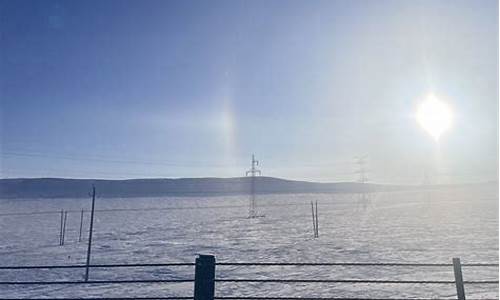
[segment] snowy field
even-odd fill
[[[427,192],[398,192],[373,194],[368,201],[360,201],[356,195],[332,194],[261,195],[257,197],[259,209],[265,218],[247,219],[248,196],[103,199],[97,197],[92,260],[93,264],[193,262],[198,253],[216,255],[218,262],[392,262],[451,263],[452,257],[460,257],[463,263],[498,263],[498,190],[495,184]],[[88,231],[84,231],[85,239],[79,244],[80,209],[90,209],[90,199],[18,199],[0,201],[0,265],[84,264]],[[433,297],[456,298],[455,285],[377,284],[339,284],[217,283],[216,296],[366,297]],[[383,279],[404,280],[453,280],[452,267],[272,267],[241,267],[217,266],[217,278]],[[192,296],[193,283],[53,286],[0,286],[0,297],[101,297]],[[193,278],[194,267],[100,269],[91,270],[91,280]],[[84,269],[59,269],[55,270],[0,270],[0,280],[82,280]],[[498,280],[498,268],[464,268],[464,280]],[[498,298],[498,285],[465,286],[468,298]],[[313,239],[310,201],[318,201],[320,238]],[[59,246],[60,209],[69,210],[65,246]],[[88,230],[89,216],[86,212],[83,227]]]

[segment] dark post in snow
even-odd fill
[[[89,236],[87,253],[86,266],[85,281],[88,281],[89,274],[89,270],[91,251],[92,238],[93,226],[94,213],[95,201],[95,186],[93,186],[92,195],[92,201],[91,210],[90,223]]]
[[[194,298],[194,300],[214,300],[215,282],[215,257],[211,255],[200,255],[196,258],[195,271]]]
[[[62,241],[63,227],[63,210],[61,210],[60,215],[60,230],[59,239],[59,243],[60,247],[62,245]]]
[[[319,238],[319,228],[318,213],[318,203],[316,200],[316,214],[315,212],[316,220],[316,237]]]
[[[465,293],[463,279],[462,274],[460,258],[453,258],[453,263],[455,280],[457,292],[457,296],[458,300],[466,300]]]
[[[61,244],[64,245],[65,241],[66,224],[67,222],[67,211],[64,211],[64,219],[62,229],[62,240]]]
[[[79,233],[79,237],[78,242],[81,242],[82,233],[83,223],[83,217],[84,211],[82,208],[81,212],[80,225]]]
[[[313,231],[313,236],[316,237],[316,224],[314,210],[314,205],[312,201],[311,202],[311,209],[312,215]]]
[[[316,200],[316,209],[312,200],[311,202],[312,219],[313,225],[313,234],[314,238],[318,238],[319,237],[319,233],[318,226],[319,228],[318,213],[318,205]]]

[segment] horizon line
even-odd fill
[[[250,178],[252,177],[248,176],[224,177],[208,176],[203,177],[155,177],[133,178],[112,179],[106,178],[82,178],[60,177],[2,177],[0,180],[41,180],[45,179],[66,180],[79,180],[110,181],[122,181],[145,180],[171,180],[194,179],[227,179]],[[409,184],[387,183],[368,182],[350,181],[326,181],[328,182],[309,180],[289,179],[280,177],[266,176],[255,176],[257,177],[270,178],[288,181],[303,182],[325,184],[339,184],[344,183],[378,185],[403,186],[412,186],[416,187],[429,186],[445,186],[468,185],[472,185],[489,184],[494,183],[499,184],[499,179],[494,179],[474,182],[452,183],[441,183],[419,184]]]

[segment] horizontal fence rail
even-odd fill
[[[138,263],[134,264],[90,264],[89,267],[92,268],[112,268],[133,267],[157,267],[180,266],[194,266],[194,263]],[[85,268],[88,266],[86,265],[33,265],[31,266],[0,266],[0,270],[6,270],[27,269],[52,269]]]
[[[376,280],[354,279],[341,280],[329,279],[216,279],[215,282],[257,282],[292,283],[372,283],[395,284],[455,284],[455,281],[423,280]],[[469,284],[498,284],[498,281],[465,281],[462,283]]]
[[[236,263],[224,262],[217,262],[215,266],[390,266],[413,267],[450,267],[454,265],[450,263],[348,263],[292,263],[270,262],[261,263],[241,262]],[[110,268],[133,267],[158,267],[181,266],[195,266],[195,263],[133,263],[131,264],[90,264],[89,268]],[[79,265],[36,265],[14,266],[0,266],[0,270],[31,269],[55,269],[78,268],[86,268],[86,265],[81,264]],[[499,264],[491,263],[463,263],[461,267],[499,267]]]
[[[214,297],[215,300],[455,300],[452,298],[356,298],[334,297],[247,297],[244,296],[240,297]],[[81,299],[90,300],[116,300],[120,299],[133,300],[182,300],[193,299],[192,295],[191,297],[134,297],[130,298],[118,297],[102,297],[80,298],[51,298],[49,299],[62,300],[83,300]],[[499,300],[496,298],[467,298],[467,300]],[[23,298],[23,300],[46,300],[50,298]]]
[[[240,297],[214,297],[215,300],[454,300],[451,298],[355,298],[333,297],[247,297],[244,296]],[[62,300],[83,300],[81,299],[90,300],[116,300],[120,299],[133,300],[182,300],[193,299],[192,295],[191,297],[135,297],[131,298],[117,297],[102,297],[80,298],[51,298],[49,299]],[[467,300],[499,300],[496,298],[467,298]],[[25,300],[46,300],[50,298],[22,298]]]
[[[449,298],[356,298],[334,297],[214,297],[214,299],[227,300],[235,300],[239,299],[244,300],[300,300],[453,300]],[[470,298],[466,298],[469,300],[499,300],[496,298],[482,298],[478,299]]]
[[[350,279],[346,280],[312,279],[311,280],[305,279],[216,279],[215,282],[224,282],[271,283],[346,283],[385,284],[455,284],[455,281],[443,281],[401,280],[376,280]],[[64,281],[1,281],[0,285],[64,285],[87,284],[120,284],[143,283],[173,283],[194,282],[194,279],[145,279],[143,280],[138,279],[134,280],[90,280],[84,281],[80,280]],[[463,284],[498,284],[498,281],[489,281],[464,281]]]
[[[141,279],[119,280],[85,280],[31,281],[0,281],[0,285],[24,286],[29,285],[98,285],[121,284],[152,284],[175,283],[194,283],[194,296],[138,297],[103,297],[81,298],[55,298],[68,300],[77,299],[161,299],[172,300],[176,299],[213,300],[217,299],[224,300],[261,300],[352,300],[356,299],[363,300],[391,300],[408,299],[415,300],[440,299],[438,298],[355,298],[333,297],[267,297],[245,296],[240,297],[232,296],[219,297],[215,295],[215,283],[280,283],[284,284],[305,283],[349,284],[388,284],[451,285],[457,285],[457,300],[465,300],[465,286],[474,284],[479,285],[499,285],[499,280],[462,280],[462,267],[498,268],[498,263],[471,263],[461,264],[459,258],[454,258],[452,263],[400,263],[336,262],[303,263],[281,262],[216,262],[215,257],[210,255],[199,255],[194,263],[143,263],[121,264],[94,264],[88,265],[89,270],[103,268],[172,267],[195,267],[194,278]],[[301,267],[335,266],[356,267],[430,267],[443,268],[448,267],[453,268],[455,280],[394,280],[372,279],[280,279],[232,278],[216,278],[215,266],[254,267],[286,266]],[[0,270],[13,270],[86,269],[87,265],[37,265],[15,266],[0,266]],[[493,299],[480,298],[483,300],[498,300],[497,298]],[[39,299],[37,298],[22,298],[26,299]],[[451,298],[442,298],[448,300]]]
[[[453,263],[358,263],[354,262],[338,263],[275,263],[271,262],[267,263],[256,263],[246,262],[236,263],[220,262],[215,265],[226,266],[404,266],[427,267],[440,267],[453,266]],[[461,266],[474,267],[498,267],[500,264],[488,263],[470,263],[468,264],[461,264]]]
[[[284,300],[455,300],[452,298],[356,298],[334,297],[264,297],[249,297],[244,296],[240,297],[214,297],[215,300]],[[159,296],[159,297],[104,297],[78,298],[21,298],[24,300],[45,300],[49,299],[62,300],[116,300],[120,299],[131,300],[155,300],[153,299],[162,300],[182,300],[193,299],[193,297],[163,297]],[[467,298],[467,300],[499,300],[496,298]],[[7,298],[10,300],[13,298]]]

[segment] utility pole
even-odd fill
[[[65,211],[64,212],[64,217],[62,233],[62,245],[64,245],[65,241],[66,224],[67,222],[67,213],[69,212]]]
[[[255,180],[256,174],[261,175],[261,171],[255,168],[258,166],[259,162],[255,158],[254,154],[252,154],[251,170],[250,168],[250,170],[246,172],[246,176],[251,176],[251,191],[249,207],[249,218],[254,218],[258,217],[257,210],[256,210],[255,189]]]
[[[89,236],[87,253],[86,266],[85,281],[88,281],[89,275],[90,258],[91,254],[92,235],[93,229],[94,212],[95,204],[95,194],[96,194],[95,190],[95,186],[93,186],[92,195],[91,215],[90,220],[90,225]]]
[[[62,246],[63,244],[63,224],[64,216],[64,212],[65,211],[61,210],[60,215],[60,226],[59,245]]]
[[[81,242],[82,238],[83,221],[84,212],[83,208],[81,211],[80,226],[79,233],[79,237],[78,242]]]

